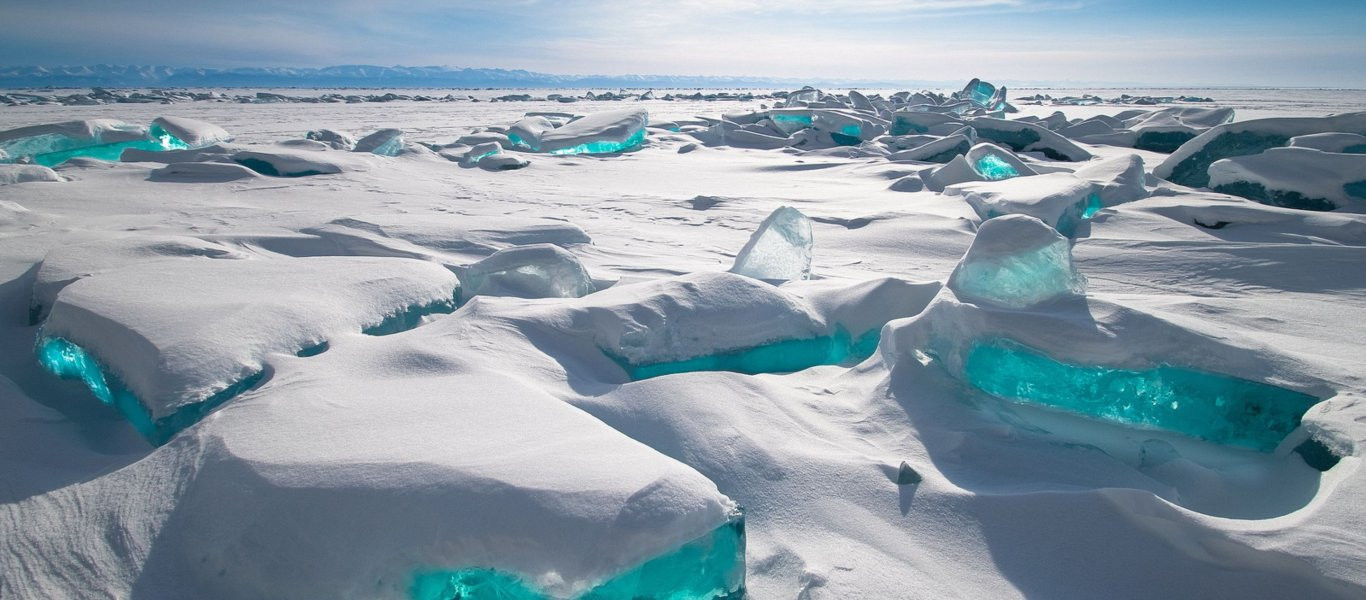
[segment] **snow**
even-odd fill
[[[1327,210],[1350,205],[1366,205],[1366,154],[1342,154],[1301,147],[1271,148],[1260,154],[1222,159],[1211,164],[1208,170],[1210,187],[1216,191],[1230,191],[1268,204],[1317,210]],[[1259,187],[1260,191],[1248,192],[1238,188],[1249,185]]]
[[[298,102],[0,106],[0,128],[101,118],[146,125],[162,115],[210,121],[238,136],[197,150],[122,151],[123,161],[72,158],[51,171],[65,181],[0,185],[0,415],[0,597],[267,597],[414,598],[416,584],[482,568],[554,598],[571,598],[663,558],[696,567],[706,546],[744,509],[743,586],[749,598],[1360,598],[1366,590],[1363,359],[1366,220],[1358,202],[1322,212],[1274,206],[1154,177],[1163,152],[1091,142],[1098,136],[1134,136],[1141,122],[1210,130],[1171,156],[1237,127],[1276,134],[1278,147],[1227,159],[1303,195],[1341,179],[1356,118],[1314,116],[1361,105],[1348,92],[1236,91],[1237,122],[1220,102],[1151,105],[1093,99],[1008,101],[998,114],[953,97],[953,91],[811,90],[791,95],[782,110],[814,117],[787,136],[769,123],[776,95],[587,100],[584,90],[550,90],[470,91],[482,100],[520,94],[536,100],[305,104]],[[1249,388],[1304,401],[1252,441],[1216,431],[1229,414],[1179,409],[1229,377]],[[796,243],[800,277],[762,280],[732,272],[749,239],[783,206],[810,230],[809,271]],[[467,269],[479,265],[572,265],[573,294],[452,295]],[[593,129],[567,147],[642,134],[630,151],[566,157],[516,146],[506,134],[532,116],[551,123],[542,137]],[[1079,401],[1176,380],[1198,382],[1183,398],[1111,414]],[[183,415],[150,443],[136,428],[137,411],[108,406],[88,390],[83,375],[158,415]],[[396,156],[351,151],[343,131],[370,132],[401,126],[406,148]],[[950,138],[970,145],[943,164],[897,154]],[[968,160],[990,151],[1019,175],[990,182]],[[996,263],[995,275],[1038,287],[1012,294],[969,271]],[[1220,95],[1220,90],[1126,90],[1135,96]],[[499,157],[531,161],[516,171],[469,168]],[[65,357],[77,380],[60,380],[38,363]],[[1048,145],[1017,149],[1005,140],[1041,130]],[[311,176],[246,175],[240,158],[284,172]],[[458,162],[480,142],[498,151],[471,166]],[[1281,171],[1257,164],[1290,152]],[[1271,128],[1258,118],[1296,119]]]

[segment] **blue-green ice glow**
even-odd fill
[[[745,539],[743,514],[737,513],[729,522],[673,551],[645,562],[609,579],[578,596],[579,600],[737,600],[744,595]],[[548,596],[515,575],[489,568],[467,568],[451,571],[424,571],[416,574],[411,590],[412,600],[550,600]]]
[[[978,159],[974,164],[974,169],[980,175],[988,180],[995,181],[1008,179],[1020,176],[1019,171],[1012,165],[996,154],[989,153]]]
[[[190,146],[156,124],[150,128],[149,139],[134,140],[109,143],[96,143],[89,145],[79,146],[84,142],[56,134],[46,134],[25,140],[7,149],[13,160],[27,155],[36,164],[50,167],[59,165],[72,158],[83,157],[117,162],[125,149],[134,149],[150,151],[160,151],[185,149]]]
[[[837,328],[833,335],[782,341],[756,347],[676,361],[636,364],[608,353],[627,373],[633,381],[672,374],[705,371],[725,371],[749,374],[793,372],[820,365],[834,365],[867,358],[877,349],[881,328],[874,328],[855,338],[843,328]]]
[[[1104,207],[1103,202],[1097,194],[1091,194],[1088,198],[1086,205],[1081,215],[1081,219],[1090,219]]]
[[[984,392],[1014,402],[1046,406],[1092,418],[1146,428],[1166,430],[1212,442],[1270,452],[1299,425],[1302,417],[1318,400],[1312,396],[1261,383],[1178,367],[1162,365],[1142,371],[1098,366],[1082,366],[1063,363],[1008,339],[990,339],[976,342],[969,351],[964,368],[967,381]]]
[[[49,337],[40,339],[36,349],[37,359],[45,369],[63,379],[79,379],[102,402],[117,409],[142,436],[155,446],[163,444],[180,431],[194,424],[210,412],[233,397],[254,387],[264,379],[265,371],[257,371],[203,401],[183,406],[171,415],[156,419],[132,392],[116,377],[111,374],[85,349],[63,338]]]
[[[642,144],[646,135],[645,129],[641,129],[622,142],[606,141],[595,141],[550,151],[549,153],[557,155],[572,154],[589,154],[622,152],[636,147]]]
[[[380,336],[395,334],[415,328],[420,325],[424,317],[436,314],[449,314],[455,311],[459,305],[457,297],[461,289],[457,287],[453,292],[451,299],[444,299],[424,304],[415,304],[386,317],[380,322],[362,329],[362,334]]]

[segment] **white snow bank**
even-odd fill
[[[171,117],[164,116],[154,119],[153,125],[160,128],[165,132],[173,136],[190,148],[199,148],[221,142],[231,141],[233,136],[221,127],[204,121],[182,117]]]
[[[223,182],[257,178],[261,175],[243,165],[234,163],[204,162],[186,162],[182,163],[171,163],[163,167],[153,170],[149,175],[149,180],[153,181],[195,183]]]
[[[335,174],[354,169],[363,163],[342,153],[327,151],[289,150],[272,150],[268,151],[241,151],[230,156],[232,160],[264,175],[288,177],[299,177],[326,174]]]
[[[17,164],[0,164],[0,185],[6,185],[30,182],[61,182],[66,180],[48,167],[39,165]]]
[[[448,259],[455,260],[468,257],[482,257],[513,246],[547,243],[566,247],[593,242],[590,236],[577,226],[564,220],[528,217],[450,216],[390,214],[362,215],[334,220],[328,224],[302,229],[303,233],[319,237],[333,245],[332,254],[339,254]]]
[[[944,195],[962,197],[977,213],[981,219],[986,220],[1002,215],[1019,214],[1035,217],[1066,235],[1070,235],[1083,220],[1088,208],[1099,203],[1096,184],[1067,173],[1054,173],[1029,177],[1020,177],[999,181],[954,184],[944,189]]]
[[[1286,147],[1270,149],[1262,153],[1218,160],[1209,166],[1209,187],[1217,191],[1232,193],[1264,203],[1292,208],[1323,210],[1366,206],[1366,154],[1350,154],[1332,153],[1310,148]]]
[[[374,326],[413,307],[452,302],[456,286],[456,276],[434,263],[402,259],[320,257],[270,260],[166,260],[95,274],[67,286],[58,293],[41,335],[66,339],[86,349],[133,392],[155,420],[169,416],[182,407],[200,402],[261,370],[266,354],[296,352],[338,336]]]
[[[1149,194],[1146,185],[1147,176],[1142,158],[1134,153],[1085,164],[1076,170],[1074,174],[1078,177],[1099,185],[1097,193],[1103,205],[1108,207],[1144,198]]]

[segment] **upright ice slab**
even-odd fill
[[[1085,293],[1085,279],[1073,265],[1069,240],[1038,219],[1022,215],[1008,215],[987,220],[981,225],[971,246],[950,277],[948,285],[961,299],[1012,309],[1023,309],[1057,298]]]
[[[402,129],[386,128],[377,131],[357,141],[352,151],[359,152],[367,152],[384,156],[397,156],[403,149],[405,141]]]
[[[459,275],[461,286],[460,297],[465,301],[474,296],[510,296],[524,298],[570,298],[584,296],[595,292],[595,285],[582,264],[573,254],[554,244],[543,243],[506,248],[462,270]]]
[[[1027,165],[1012,153],[993,144],[987,143],[982,143],[974,146],[966,153],[965,159],[975,172],[987,181],[996,181],[1018,177],[1036,175],[1036,171]]]
[[[813,239],[811,220],[794,207],[782,206],[769,215],[759,226],[738,254],[731,272],[758,279],[783,281],[809,279],[811,269]]]
[[[586,116],[543,134],[540,143],[540,151],[552,154],[582,154],[622,152],[637,147],[644,142],[649,116],[645,109],[626,109],[598,113]]]

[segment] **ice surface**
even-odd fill
[[[1209,167],[1209,187],[1218,192],[1233,194],[1270,205],[1309,210],[1325,211],[1348,206],[1366,206],[1366,154],[1331,153],[1304,147],[1271,148],[1262,153],[1218,160]]]
[[[357,152],[368,152],[383,156],[397,156],[404,148],[404,134],[401,129],[391,128],[385,128],[377,131],[357,141],[352,151]]]
[[[78,346],[106,368],[107,377],[119,379],[140,402],[154,422],[169,418],[185,407],[203,403],[261,371],[266,355],[273,352],[293,353],[334,337],[376,326],[416,305],[450,304],[457,280],[449,271],[433,263],[403,259],[315,257],[294,259],[252,260],[162,259],[152,268],[123,268],[98,273],[66,286],[59,292],[41,332],[43,337],[64,339]]]
[[[1021,214],[1036,217],[1068,236],[1073,235],[1078,225],[1101,207],[1097,184],[1067,173],[1051,173],[1029,177],[1020,177],[1000,181],[959,183],[947,187],[943,193],[952,196],[961,196],[976,212],[984,220],[1007,214]]]
[[[782,281],[806,279],[810,277],[813,245],[811,220],[795,208],[784,206],[778,208],[761,223],[744,246],[737,254],[731,272],[758,279]]]
[[[1036,218],[1022,215],[1009,215],[986,220],[980,227],[972,245],[950,277],[948,285],[961,299],[987,303],[1011,309],[1022,309],[1061,297],[1085,294],[1086,280],[1074,267],[1069,240]]]
[[[491,296],[510,296],[524,298],[571,298],[584,296],[595,292],[595,285],[577,256],[556,245],[543,243],[506,248],[460,271],[460,295],[463,301],[478,295]]]
[[[540,143],[540,151],[552,154],[612,153],[629,150],[642,144],[646,136],[645,128],[649,121],[648,112],[643,109],[628,109],[601,112],[586,116],[543,134]]]
[[[1099,366],[1080,366],[1060,362],[1012,341],[996,339],[976,342],[965,361],[965,376],[971,384],[990,394],[1018,402],[1034,403],[1108,421],[1174,431],[1208,441],[1272,452],[1288,434],[1297,428],[1305,412],[1320,400],[1312,396],[1260,383],[1178,367],[1164,365],[1141,371]]]

